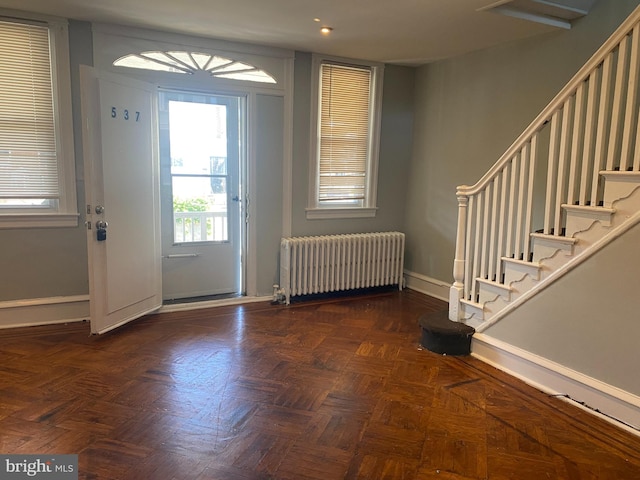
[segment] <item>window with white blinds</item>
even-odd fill
[[[341,203],[350,202],[360,206],[365,198],[367,165],[369,146],[370,116],[371,69],[331,64],[321,64],[321,107],[319,137],[319,176],[318,197],[319,203]]]
[[[56,147],[49,54],[49,41],[48,28],[44,26],[0,22],[0,43],[2,50],[0,57],[0,106],[0,161],[0,197],[4,199],[57,199],[58,193]]]
[[[312,140],[312,186],[307,217],[313,218],[373,216],[375,212],[375,193],[379,128],[379,93],[381,86],[381,66],[323,59],[316,59],[314,69],[314,74],[317,84],[314,88],[316,97],[314,114],[316,138]]]
[[[74,161],[67,147],[67,158],[61,158],[63,138],[60,123],[71,105],[62,105],[56,96],[69,76],[69,72],[56,76],[60,61],[68,67],[68,44],[59,41],[67,38],[66,25],[55,25],[55,32],[51,35],[51,27],[47,22],[7,19],[0,18],[0,155],[0,226],[30,226],[34,226],[34,215],[63,215],[77,210],[75,203],[75,185],[65,185],[73,175]],[[62,43],[59,62],[52,63],[52,51],[56,43]],[[32,216],[26,225],[20,221],[19,215]],[[66,129],[70,132],[70,112],[68,112]],[[61,226],[66,222],[59,217],[62,222],[50,225]],[[70,103],[68,94],[64,101]]]

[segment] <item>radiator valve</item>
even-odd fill
[[[284,288],[280,288],[279,284],[274,284],[273,287],[273,298],[271,303],[274,305],[279,304],[284,304],[285,302],[285,293]]]

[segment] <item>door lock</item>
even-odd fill
[[[97,241],[102,242],[100,241],[105,241],[107,237],[107,230],[108,224],[107,222],[102,220],[98,220],[97,222],[96,220],[96,235]]]
[[[100,205],[99,205],[95,207],[95,213],[98,214],[103,214],[105,210],[104,206]]]

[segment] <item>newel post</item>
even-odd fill
[[[459,186],[456,193],[458,201],[458,215],[456,245],[453,273],[454,282],[450,288],[449,301],[449,319],[453,321],[457,321],[461,320],[460,301],[463,297],[465,265],[465,244],[466,234],[468,197],[465,192],[466,186]]]

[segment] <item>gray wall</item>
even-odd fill
[[[404,191],[407,179],[411,152],[414,68],[388,66],[385,72],[378,196],[379,211],[375,218],[359,220],[307,221],[304,214],[307,198],[309,150],[310,54],[297,54],[295,69],[293,185],[293,232],[297,235],[393,230],[401,230],[404,205]],[[78,228],[0,230],[0,264],[2,268],[0,279],[0,301],[59,296],[88,294],[86,235],[84,228],[84,182],[80,119],[79,64],[93,65],[91,24],[83,22],[70,21],[72,86],[78,201],[81,216]],[[256,95],[257,133],[256,190],[255,205],[257,241],[256,250],[257,261],[256,272],[258,295],[271,295],[273,284],[278,282],[279,244],[282,230],[283,154],[282,136],[284,105],[282,98],[266,95]]]
[[[409,166],[413,128],[413,93],[415,68],[386,65],[384,73],[383,93],[377,200],[378,211],[374,218],[356,219],[307,220],[305,213],[308,196],[310,152],[311,66],[311,54],[297,52],[295,61],[293,154],[292,223],[292,234],[296,236],[402,230],[406,183],[409,175]]]
[[[256,134],[256,192],[255,197],[256,217],[255,221],[257,237],[256,253],[257,257],[257,295],[270,295],[274,292],[272,286],[280,281],[277,277],[279,266],[279,250],[282,228],[283,156],[283,135],[284,101],[283,97],[257,95],[256,102],[256,122],[258,126]]]
[[[638,272],[640,268],[640,253],[637,247],[640,243],[640,223],[549,287],[483,333],[634,394],[640,395],[637,367],[640,363],[640,350],[636,342],[640,335],[640,323],[638,319],[637,304],[633,301],[638,295]]]
[[[385,67],[379,171],[378,212],[372,219],[306,220],[309,153],[309,123],[311,54],[298,52],[295,62],[292,229],[294,235],[400,230],[407,232],[407,269],[448,282],[451,278],[457,209],[455,194],[455,185],[475,182],[635,6],[639,0],[600,0],[589,16],[577,23],[573,29],[517,42],[419,68],[389,66]],[[82,216],[78,228],[0,230],[0,301],[31,298],[84,294],[88,293],[85,235]],[[258,157],[258,241],[266,240],[258,249],[257,279],[259,293],[269,293],[277,274],[277,240],[281,226],[282,172],[280,139]],[[78,63],[93,64],[90,24],[72,21],[70,27],[72,77],[79,211],[83,211],[82,151],[80,147]],[[258,100],[265,108],[257,113],[267,119],[282,107],[267,96]],[[258,139],[263,145],[276,137],[267,121]]]
[[[405,231],[407,235],[406,269],[445,282],[451,282],[455,245],[457,211],[456,186],[475,183],[622,22],[640,1],[636,0],[599,0],[588,16],[575,23],[573,29],[534,37],[421,67],[417,71],[415,90],[415,115],[413,153],[406,199]]]
[[[88,294],[88,273],[86,239],[84,224],[84,182],[82,149],[79,75],[78,64],[93,65],[91,24],[83,22],[71,21],[69,27],[72,92],[78,200],[80,219],[78,228],[18,229],[0,229],[0,301]],[[281,236],[282,216],[283,98],[264,95],[256,95],[257,133],[256,197],[257,257],[257,284],[258,294],[271,296],[273,284],[277,274],[279,241]]]
[[[92,64],[92,40],[90,24],[72,21],[69,26],[72,98],[74,122],[77,187],[79,210],[81,216],[78,228],[58,228],[4,229],[0,231],[0,301],[59,296],[82,295],[88,293],[88,280],[86,236],[83,224],[84,187],[82,166],[83,162],[80,129],[80,97],[78,64]]]

